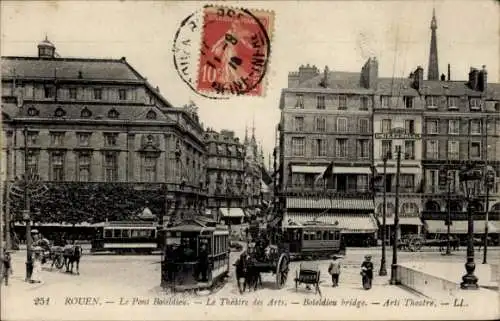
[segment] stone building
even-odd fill
[[[206,180],[208,191],[208,207],[218,221],[225,220],[231,220],[233,224],[241,223],[245,215],[243,210],[246,206],[245,185],[245,149],[239,138],[235,136],[233,131],[225,130],[218,132],[210,128],[205,131],[204,140],[207,148]]]
[[[181,215],[198,210],[206,195],[204,191],[205,167],[205,147],[202,128],[194,105],[176,108],[136,70],[124,59],[67,58],[57,55],[55,46],[47,39],[38,44],[38,57],[2,57],[2,159],[5,159],[7,181],[11,183],[24,172],[25,161],[24,144],[26,131],[28,171],[36,173],[49,189],[43,200],[32,200],[33,220],[43,221],[90,222],[127,218],[142,210],[148,204],[154,214],[161,218],[167,213]],[[20,220],[19,208],[13,208],[12,218]],[[61,195],[71,195],[71,200],[62,199]]]
[[[298,72],[289,73],[288,87],[282,90],[280,105],[281,112],[279,145],[280,168],[280,185],[286,211],[284,222],[293,221],[299,224],[309,220],[317,219],[339,224],[349,236],[346,238],[348,243],[362,242],[368,238],[374,238],[377,227],[373,214],[374,208],[373,197],[369,187],[373,155],[372,150],[372,139],[373,77],[368,73],[375,70],[364,69],[361,73],[349,72],[332,72],[327,67],[321,72],[314,66],[307,65],[299,68]],[[324,179],[317,179],[333,161],[333,175]]]
[[[244,171],[245,169],[244,178],[244,194],[246,199],[245,208],[248,215],[256,214],[257,210],[261,204],[262,198],[262,171],[261,169],[264,165],[264,157],[262,147],[259,148],[255,135],[255,127],[253,124],[252,129],[252,133],[251,137],[248,137],[248,132],[245,128],[245,136],[243,144],[245,152]]]

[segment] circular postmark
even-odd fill
[[[197,11],[183,20],[175,35],[173,51],[174,55],[174,65],[180,77],[193,91],[202,96],[215,99],[226,99],[233,95],[262,95],[264,91],[263,80],[266,74],[271,48],[268,31],[272,28],[273,17],[271,12],[263,11],[251,11],[246,9],[230,8],[219,6],[205,6],[203,10]]]

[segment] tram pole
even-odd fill
[[[396,184],[395,207],[394,225],[394,229],[393,236],[394,234],[393,243],[393,255],[391,269],[391,275],[390,284],[395,285],[398,283],[397,278],[397,259],[398,241],[399,219],[399,200],[400,178],[401,154],[401,146],[396,146],[397,158]]]

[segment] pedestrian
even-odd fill
[[[336,255],[335,254],[332,258],[333,262],[331,262],[329,267],[328,271],[332,278],[332,287],[337,287],[339,282],[340,268],[340,261]]]
[[[365,259],[362,263],[361,268],[361,275],[363,276],[362,281],[363,284],[363,288],[367,290],[371,288],[372,284],[373,274],[373,268],[374,270],[373,264],[371,261],[371,255],[365,255]]]
[[[41,275],[42,265],[41,261],[42,259],[42,250],[41,248],[37,248],[35,249],[34,250],[34,254],[35,252],[33,263],[33,271],[32,273],[30,282],[33,283],[41,283],[42,281]]]
[[[11,259],[10,252],[5,249],[4,248],[3,259],[2,257],[3,265],[3,274],[2,276],[4,280],[6,286],[8,286],[8,282],[9,276],[10,275],[13,273],[11,263]]]

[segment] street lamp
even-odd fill
[[[474,232],[474,223],[472,213],[473,209],[472,202],[475,197],[478,193],[480,189],[480,185],[482,181],[483,175],[481,170],[472,166],[469,166],[462,169],[459,174],[460,181],[467,204],[468,229],[467,250],[467,259],[465,265],[466,273],[462,278],[461,289],[478,289],[478,279],[474,274],[475,267],[474,256],[474,238],[473,240]]]
[[[393,240],[393,255],[391,267],[391,275],[390,284],[394,285],[398,284],[397,275],[397,259],[398,241],[399,219],[399,200],[400,178],[401,156],[401,147],[399,144],[396,148],[397,159],[396,178],[396,188],[395,201],[394,230],[393,235],[394,233]]]
[[[487,253],[488,241],[489,219],[489,194],[490,190],[494,188],[495,179],[496,174],[494,168],[490,166],[486,166],[485,169],[484,176],[486,192],[486,197],[485,204],[486,202],[485,223],[484,248],[483,259],[483,264],[487,264]]]
[[[379,276],[387,276],[386,261],[386,185],[387,179],[386,181],[387,162],[390,155],[386,154],[383,159],[383,202],[382,231],[381,235],[382,241],[382,251],[381,264],[379,274]]]

